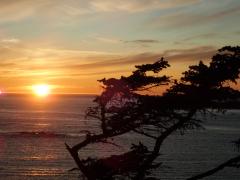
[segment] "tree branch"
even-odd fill
[[[165,139],[175,131],[181,127],[185,123],[190,120],[192,116],[196,113],[196,109],[194,109],[189,111],[186,117],[178,116],[177,114],[173,114],[180,120],[178,122],[169,128],[160,135],[156,140],[154,148],[151,154],[142,165],[140,169],[138,174],[136,175],[134,179],[137,180],[144,179],[145,175],[145,173],[150,164],[158,157],[160,149]]]
[[[133,131],[139,134],[143,135],[147,137],[149,137],[156,140],[158,138],[155,136],[153,136],[142,131],[141,131],[134,129],[133,130]]]
[[[237,164],[234,163],[239,163],[240,161],[240,155],[238,156],[237,156],[223,163],[212,169],[205,172],[192,177],[187,179],[188,180],[196,180],[204,178],[212,175],[218,172],[218,171],[222,170],[226,167],[231,167]]]

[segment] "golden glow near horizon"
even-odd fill
[[[33,85],[32,87],[34,94],[40,97],[45,97],[49,95],[50,93],[50,86],[46,84],[40,84],[36,85]]]

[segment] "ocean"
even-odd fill
[[[84,137],[84,131],[89,130],[99,132],[99,124],[96,120],[84,118],[86,108],[93,105],[94,96],[86,95],[61,95],[51,96],[44,98],[38,98],[33,96],[19,95],[0,95],[0,179],[9,180],[39,179],[43,180],[60,179],[80,179],[79,171],[68,171],[76,167],[64,144],[66,141],[70,146],[81,141]],[[199,130],[189,131],[182,135],[178,132],[168,138],[164,145],[159,160],[164,163],[160,168],[152,172],[153,176],[161,178],[161,180],[184,179],[213,167],[239,153],[231,142],[240,137],[240,110],[231,110],[224,114],[219,114],[215,117],[206,118],[204,122],[205,130]],[[115,153],[119,154],[126,151],[130,144],[142,138],[135,134],[131,133],[120,137],[115,141],[122,145],[113,147],[109,144],[93,145],[84,149],[80,154],[81,158],[87,155],[94,157],[113,155]],[[240,180],[240,173],[239,169],[227,168],[213,176],[205,179],[230,180]],[[150,140],[144,138],[144,142],[151,144]]]

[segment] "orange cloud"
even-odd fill
[[[239,14],[240,10],[240,6],[237,6],[230,8],[218,11],[218,12],[201,13],[202,14],[191,12],[185,12],[187,11],[181,12],[177,12],[169,14],[163,16],[155,17],[153,19],[146,22],[147,27],[165,27],[170,28],[168,27],[176,28],[185,27],[193,25],[201,25],[202,23],[206,23],[216,21],[214,20],[219,20],[225,17],[225,16],[229,16],[233,14]]]
[[[161,53],[157,53],[149,52],[147,53],[123,55],[119,54],[106,54],[94,52],[84,52],[84,53],[73,51],[64,50],[56,56],[54,56],[56,52],[61,52],[60,50],[55,50],[51,51],[50,49],[42,52],[49,52],[46,54],[51,54],[46,61],[42,61],[41,63],[33,59],[20,60],[25,58],[26,54],[18,59],[1,61],[0,64],[0,83],[10,91],[20,90],[25,91],[20,87],[24,86],[28,86],[32,84],[45,83],[49,83],[63,88],[59,89],[58,92],[62,91],[65,93],[70,93],[85,92],[88,88],[92,92],[96,92],[99,90],[97,80],[106,77],[119,77],[122,75],[129,75],[133,69],[134,71],[134,65],[146,63],[151,63],[164,56],[173,66],[164,72],[167,73],[178,78],[182,71],[186,70],[188,65],[194,64],[200,60],[208,60],[217,49],[213,47],[198,47],[190,49],[176,49],[165,51]],[[68,56],[72,61],[67,60]],[[31,52],[30,50],[23,52]],[[71,88],[71,92],[67,91]],[[71,58],[74,54],[74,59]],[[43,57],[47,56],[45,53]]]

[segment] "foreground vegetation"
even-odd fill
[[[233,105],[238,106],[240,95],[239,91],[232,88],[229,84],[236,83],[239,78],[240,70],[240,47],[232,47],[228,46],[220,49],[212,58],[211,62],[207,65],[200,61],[198,65],[190,66],[188,71],[184,72],[181,80],[174,80],[166,75],[161,75],[161,71],[170,66],[166,60],[162,58],[153,64],[146,64],[137,66],[130,76],[117,79],[113,78],[100,80],[103,86],[104,90],[100,96],[95,99],[96,106],[88,108],[86,115],[88,117],[94,118],[101,123],[101,133],[95,134],[89,130],[84,140],[72,147],[66,144],[68,150],[79,168],[87,179],[91,180],[100,179],[114,179],[121,176],[125,179],[147,179],[150,169],[158,168],[163,164],[156,161],[159,156],[163,145],[170,135],[177,131],[183,132],[202,127],[202,121],[196,118],[196,113],[200,113],[207,114],[216,111],[223,112]],[[143,142],[136,142],[129,149],[129,151],[119,155],[106,158],[95,159],[90,157],[79,157],[78,152],[88,145],[95,143],[111,143],[107,140],[132,132],[154,139],[153,149],[149,148],[149,144],[143,144]],[[240,167],[240,155],[234,157],[212,169],[190,178],[192,180],[200,179],[211,175],[227,167]],[[164,94],[158,95],[147,94],[148,90],[168,84],[170,88]],[[240,145],[240,141],[237,136],[235,141],[236,145]]]

